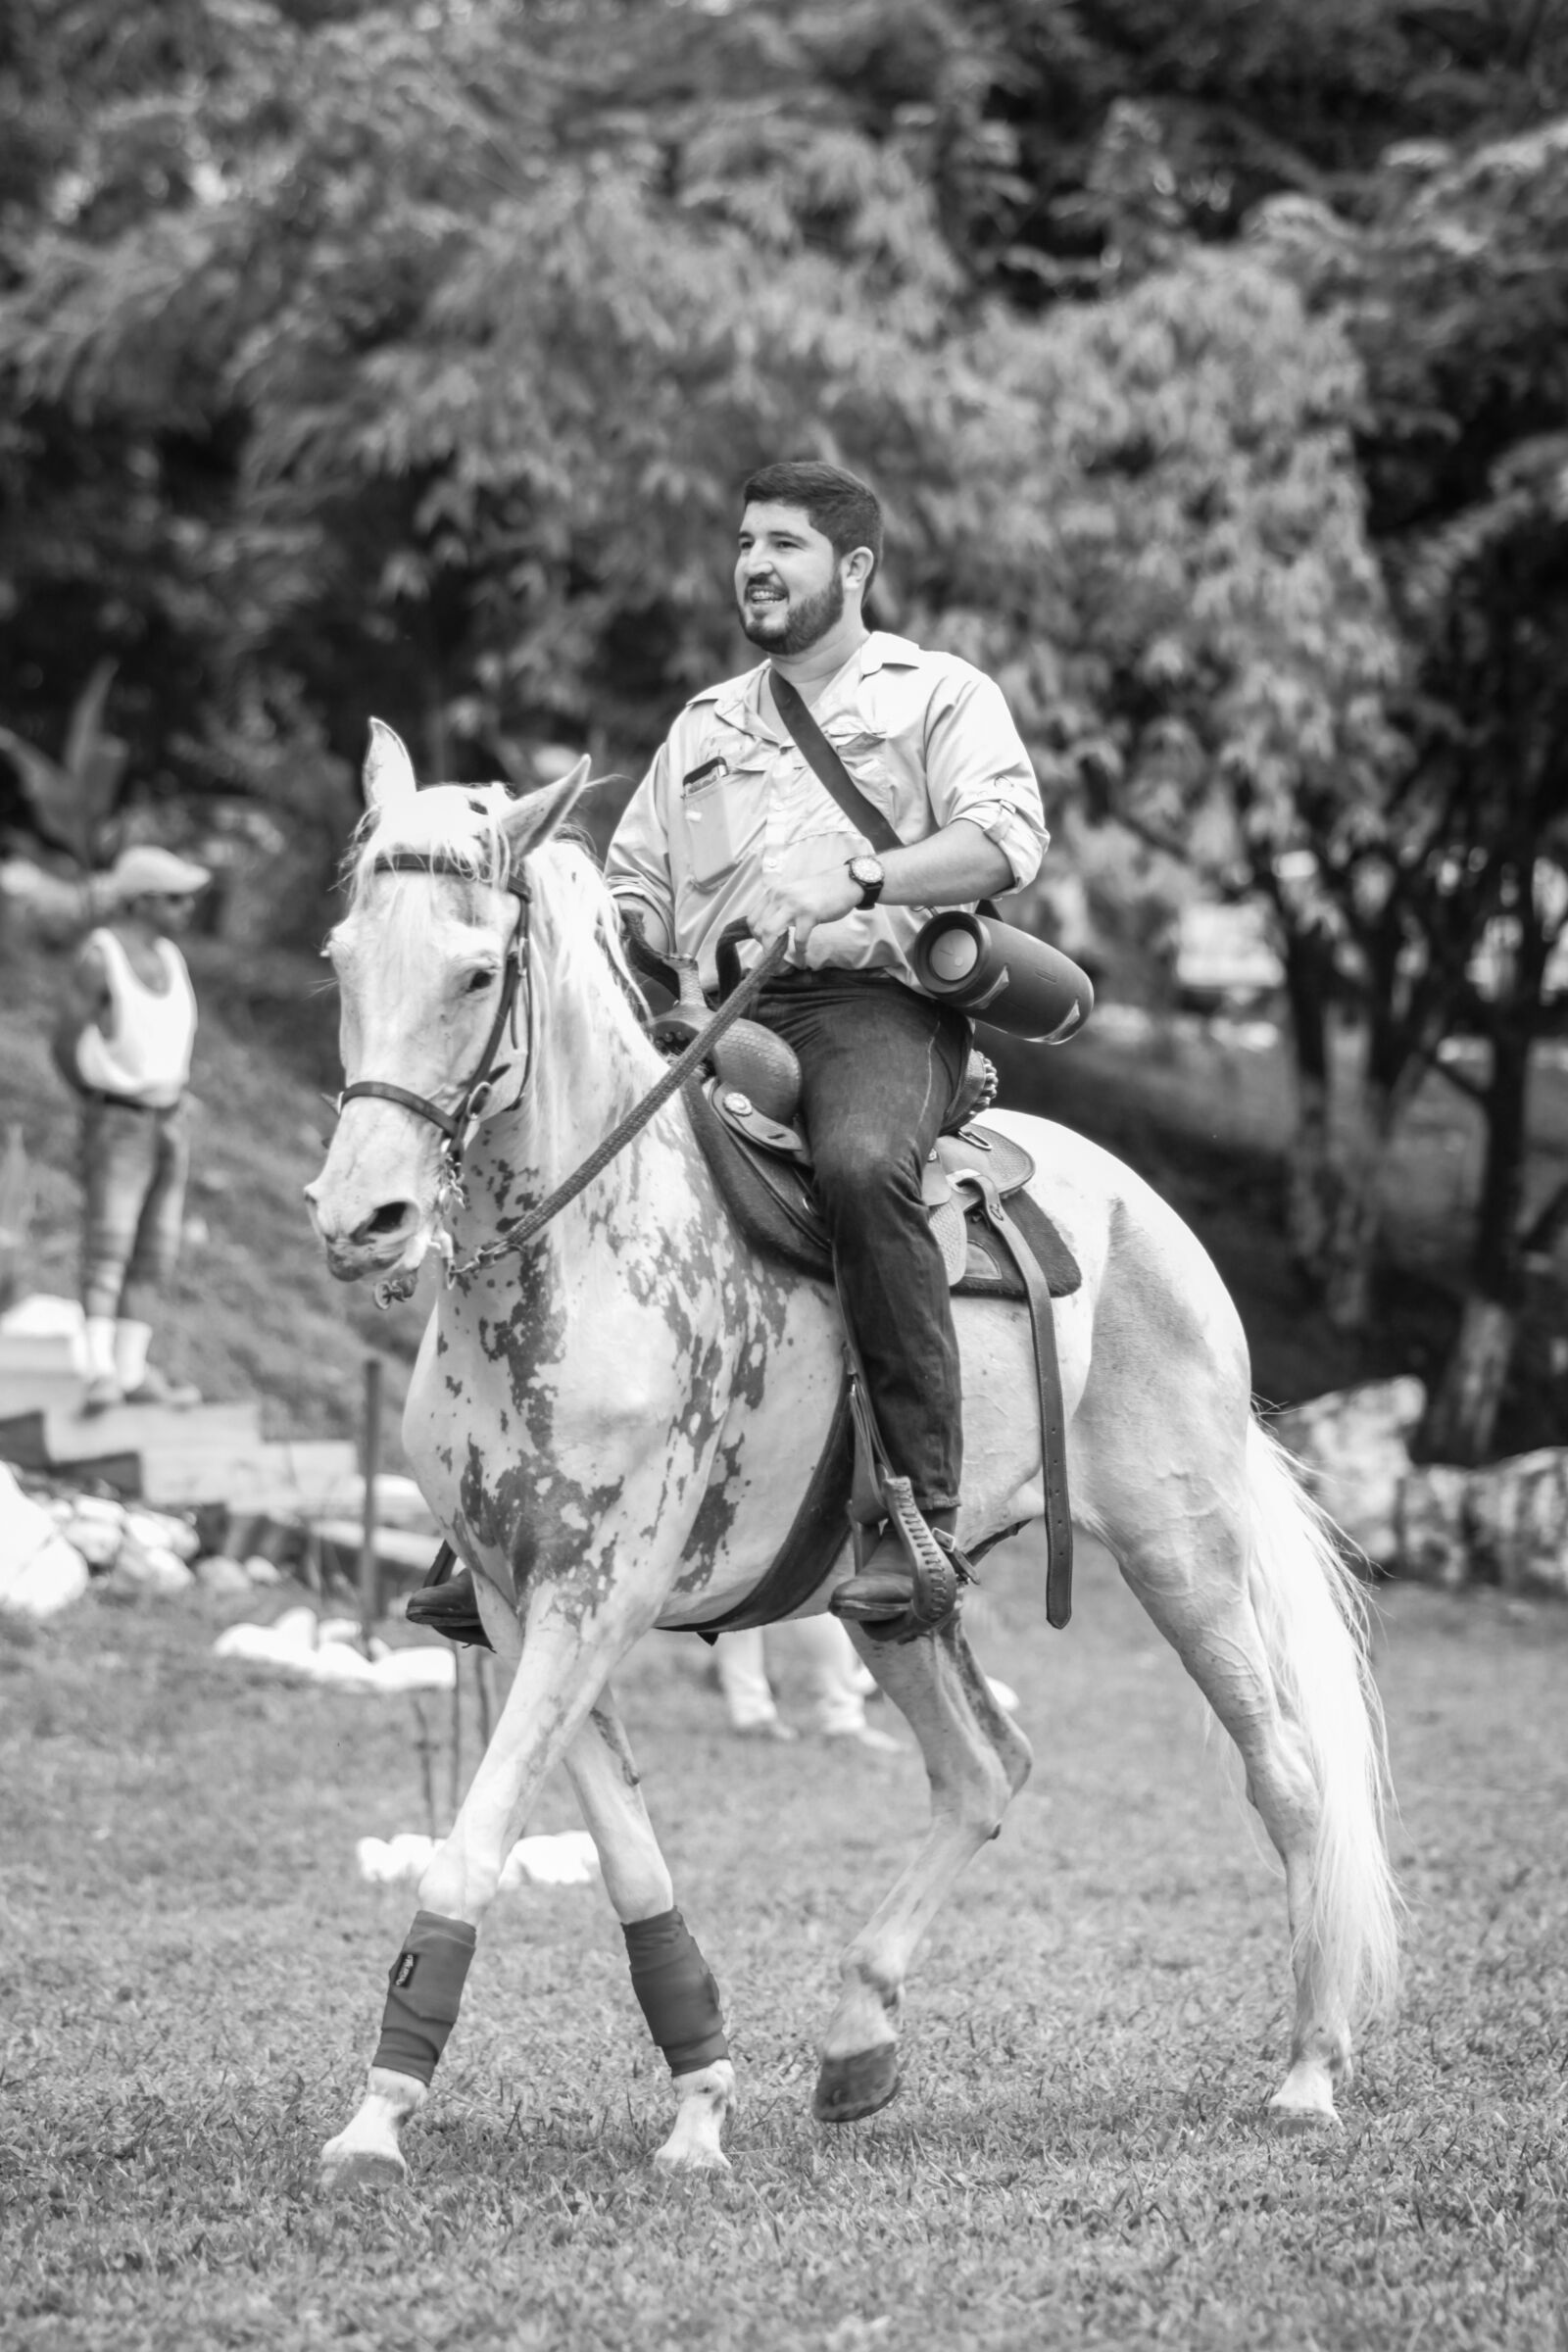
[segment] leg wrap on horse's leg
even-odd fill
[[[682,2077],[729,2056],[716,1984],[677,1907],[662,1914],[623,1926],[633,1987],[654,2040],[662,2049],[673,2075]]]
[[[371,2066],[414,2078],[428,2085],[458,2016],[464,1985],[476,1946],[476,1931],[471,1925],[419,1909],[389,1974],[389,1986],[380,2036]]]

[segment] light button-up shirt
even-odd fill
[[[616,896],[643,899],[662,916],[675,950],[698,957],[705,985],[713,984],[715,944],[726,926],[751,920],[764,877],[793,877],[843,863],[872,847],[829,796],[762,697],[766,662],[695,697],[681,711],[617,827],[607,859],[607,879]],[[1004,851],[1016,888],[1033,879],[1049,841],[1036,776],[1001,691],[993,681],[956,655],[926,651],[900,637],[874,631],[826,687],[812,713],[860,792],[883,813],[903,844],[910,845],[961,818],[973,823]],[[912,984],[909,949],[930,908],[879,906],[813,928],[803,959],[808,967],[879,969]]]

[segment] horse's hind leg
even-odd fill
[[[1348,2084],[1351,2070],[1348,2021],[1314,1932],[1314,1865],[1323,1806],[1309,1747],[1280,1690],[1248,1587],[1246,1533],[1216,1510],[1198,1537],[1123,1548],[1118,1557],[1127,1581],[1169,1642],[1237,1746],[1245,1765],[1247,1790],[1284,1866],[1296,1985],[1296,2011],[1289,2075],[1269,2104],[1277,2119],[1290,2126],[1335,2125],[1335,2086]]]
[[[898,2086],[897,2039],[906,1975],[917,1943],[967,1864],[999,1828],[1009,1801],[1027,1778],[1033,1759],[1027,1742],[994,1698],[956,1621],[944,1631],[904,1645],[870,1641],[854,1625],[848,1629],[882,1689],[894,1699],[917,1736],[930,1782],[932,1818],[917,1854],[842,1957],[842,1994],[823,2040],[813,2112],[821,2121],[846,2123],[874,2112],[894,2097]]]
[[[710,1980],[674,1908],[673,1886],[642,1798],[637,1769],[608,1684],[564,1762],[600,1857],[607,1892],[627,1936],[634,1981],[656,2040],[668,2020],[678,2034],[691,2008],[699,2010],[698,2030],[710,2029],[717,2002]],[[669,2171],[728,2170],[720,2144],[722,2127],[735,2102],[735,2072],[727,2055],[693,2066],[677,2046],[666,2046],[678,2104],[674,2127],[654,2161]],[[653,1944],[645,1961],[638,1941]]]

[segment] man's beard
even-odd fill
[[[753,643],[772,654],[793,658],[807,652],[833,628],[843,614],[845,600],[844,583],[837,570],[822,590],[793,609],[786,608],[787,617],[781,634],[771,625],[776,608],[769,608],[761,614],[752,614],[742,602],[741,624],[744,632]]]

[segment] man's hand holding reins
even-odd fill
[[[778,881],[764,881],[749,919],[753,935],[764,946],[793,928],[797,953],[803,953],[810,934],[817,925],[837,921],[859,906],[860,887],[850,876],[847,864],[837,864]]]
[[[880,905],[930,907],[965,905],[1012,887],[1014,878],[1006,854],[974,822],[959,818],[921,841],[879,856],[885,878]],[[827,865],[801,876],[764,880],[750,919],[754,936],[765,945],[793,926],[798,953],[817,925],[837,921],[859,906],[861,893],[846,862]]]

